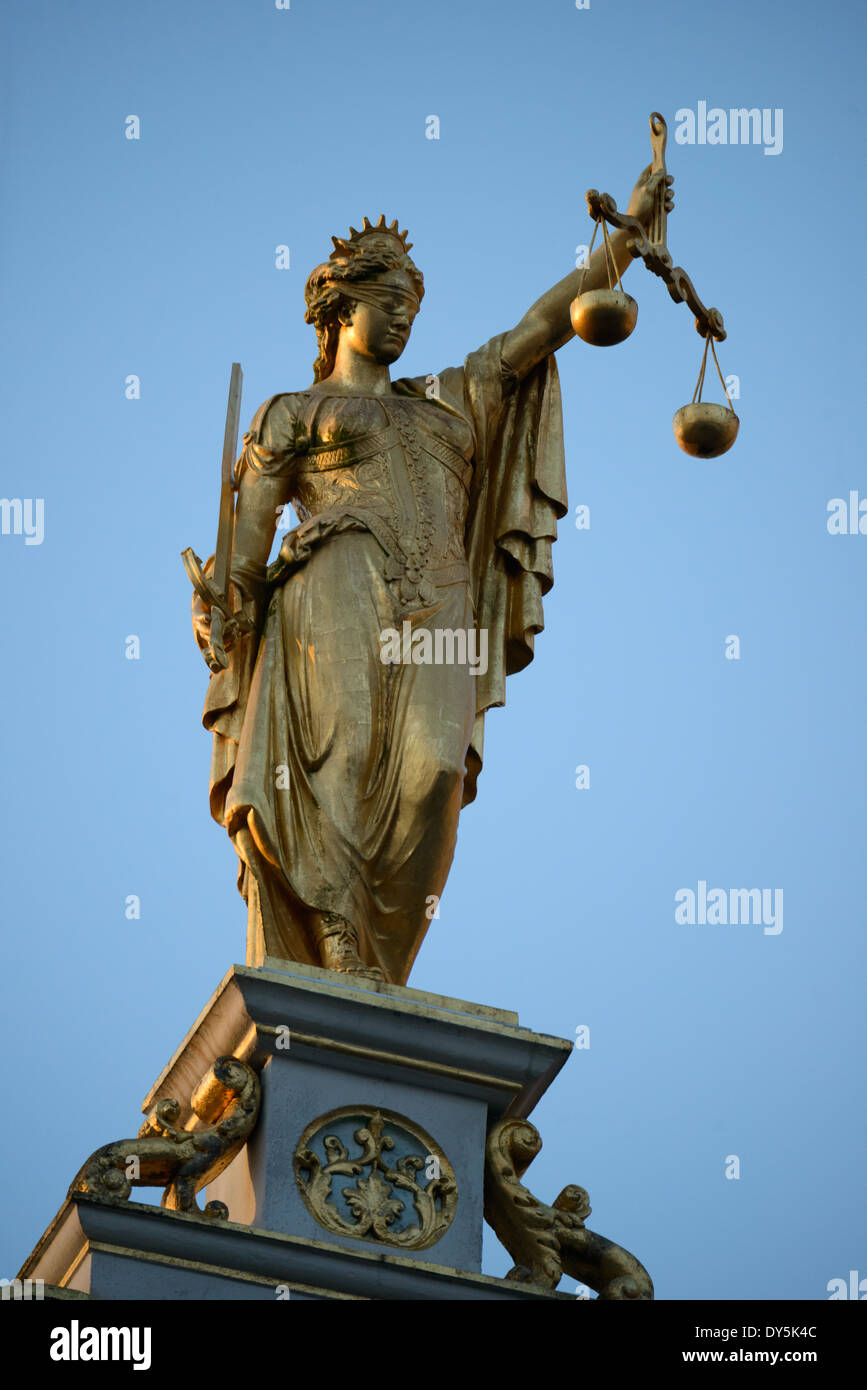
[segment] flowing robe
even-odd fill
[[[437,378],[439,397],[427,395],[430,377],[399,379],[389,397],[342,397],[324,437],[315,427],[327,391],[276,396],[259,408],[238,466],[286,478],[301,523],[283,542],[280,560],[269,570],[272,591],[261,630],[236,642],[228,669],[211,677],[202,721],[214,736],[210,791],[212,815],[228,830],[240,859],[239,887],[248,905],[248,964],[274,957],[320,964],[311,914],[336,913],[356,930],[363,962],[381,967],[387,981],[405,983],[447,877],[454,850],[460,808],[474,799],[482,761],[485,712],[505,702],[505,678],[532,661],[534,635],[543,629],[542,598],[553,582],[551,546],[567,508],[559,383],[553,355],[520,379],[503,358],[501,334]],[[461,663],[386,664],[381,658],[384,631],[473,630],[486,636],[486,670]]]

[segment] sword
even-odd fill
[[[204,654],[208,666],[215,673],[228,668],[226,646],[231,644],[239,630],[251,631],[254,625],[242,608],[232,611],[230,592],[230,576],[233,546],[235,513],[234,494],[235,490],[234,467],[237,451],[243,373],[240,364],[232,363],[222,456],[220,501],[216,550],[212,579],[205,577],[200,559],[190,547],[184,550],[181,557],[187,574],[197,592],[211,611],[210,643]]]

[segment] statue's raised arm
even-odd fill
[[[503,348],[504,356],[519,376],[523,375],[547,355],[558,350],[575,335],[570,316],[570,307],[579,292],[588,292],[609,286],[609,269],[604,246],[600,246],[593,254],[587,266],[572,271],[537,300],[528,310],[516,327],[506,335]],[[664,172],[655,172],[652,163],[641,174],[633,189],[626,214],[637,219],[646,230],[650,228],[662,196],[666,213],[673,208],[672,177]],[[634,258],[629,231],[615,230],[609,238],[610,252],[621,275]]]

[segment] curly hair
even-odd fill
[[[379,244],[378,248],[366,250],[360,247],[351,254],[334,253],[328,262],[319,265],[309,275],[305,288],[305,322],[313,325],[317,334],[318,355],[313,365],[314,380],[318,382],[328,378],[334,368],[340,329],[339,313],[351,301],[344,291],[338,288],[333,281],[369,281],[390,270],[400,269],[410,277],[420,302],[424,294],[424,277],[407,253],[396,244],[393,248]]]

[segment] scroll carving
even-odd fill
[[[628,1251],[589,1229],[583,1224],[591,1211],[588,1193],[577,1185],[566,1186],[550,1207],[536,1198],[521,1182],[522,1175],[543,1145],[537,1129],[525,1119],[506,1119],[494,1126],[487,1140],[485,1180],[485,1218],[516,1263],[506,1277],[554,1290],[564,1274],[592,1288],[602,1300],[653,1300],[653,1282],[641,1263]]]
[[[107,1199],[128,1200],[132,1186],[161,1186],[165,1188],[161,1206],[171,1211],[199,1212],[195,1194],[225,1169],[251,1135],[257,1121],[261,1099],[260,1079],[248,1064],[232,1056],[221,1056],[213,1063],[191,1097],[192,1110],[204,1124],[200,1129],[186,1130],[175,1127],[181,1108],[176,1099],[160,1100],[146,1118],[135,1139],[114,1141],[96,1150],[80,1169],[69,1190]],[[229,1211],[223,1202],[208,1202],[203,1215],[226,1220]]]

